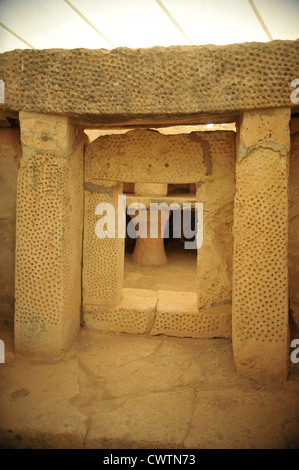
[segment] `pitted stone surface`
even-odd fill
[[[144,289],[136,289],[124,288],[122,291],[122,298],[117,306],[110,308],[104,308],[88,312],[88,306],[85,307],[84,316],[84,322],[86,327],[102,331],[125,332],[125,333],[140,334],[148,333],[152,326],[155,314],[157,299],[157,295],[155,291]]]
[[[15,344],[18,351],[48,355],[59,354],[66,348],[73,339],[79,327],[80,319],[81,285],[81,269],[83,198],[82,182],[83,178],[82,145],[68,159],[50,154],[37,154],[25,163],[22,158],[18,178],[17,220],[16,243],[16,275]]]
[[[226,337],[231,337],[231,305],[198,310],[197,303],[197,295],[194,293],[166,291],[158,291],[158,297],[157,310],[154,324],[150,334],[153,335],[162,334],[171,336],[201,338]]]
[[[291,140],[290,165],[289,186],[289,271],[290,293],[290,300],[291,314],[293,319],[299,328],[299,119],[297,118],[291,127],[297,132],[292,133]],[[295,123],[297,127],[295,130]]]
[[[144,116],[160,116],[202,113],[225,113],[257,108],[293,106],[290,96],[293,89],[289,86],[293,79],[299,76],[299,41],[272,41],[268,43],[249,43],[224,46],[175,46],[167,48],[157,47],[146,49],[118,48],[110,51],[102,49],[94,50],[83,49],[17,50],[0,54],[0,77],[5,83],[5,103],[1,105],[0,110],[15,115],[21,110],[47,113],[66,114],[84,122],[121,123],[134,118],[136,122]]]
[[[288,108],[257,113],[251,112],[245,113],[240,130],[240,142],[253,143],[253,136],[256,135],[256,144],[248,154],[236,165],[236,190],[234,220],[234,263],[233,286],[233,340],[236,365],[239,372],[259,376],[263,375],[281,379],[286,378],[289,360],[288,301],[288,169],[289,134],[285,131],[289,124],[290,114]],[[265,137],[272,129],[271,142],[264,146]],[[282,152],[277,148],[276,143],[284,147]]]
[[[209,145],[210,140],[216,141],[216,137],[209,133],[199,133],[199,139],[195,138],[195,133],[172,136],[161,135],[158,131],[150,130],[135,130],[122,135],[101,136],[90,144],[87,148],[85,162],[85,181],[96,182],[100,179],[139,183],[186,183],[198,181],[207,170],[206,158],[206,149]]]
[[[101,136],[87,146],[85,161],[85,181],[95,183],[104,180],[113,180],[125,182],[150,183],[194,183],[200,181],[204,176],[213,174],[213,161],[220,153],[224,158],[229,153],[233,152],[234,132],[194,132],[190,134],[172,135],[161,135],[158,131],[148,130],[135,130],[122,135]]]
[[[84,226],[83,249],[83,268],[82,272],[83,288],[83,310],[90,310],[104,306],[114,306],[120,301],[123,278],[124,254],[124,238],[118,238],[118,195],[122,194],[122,184],[115,184],[111,186],[102,181],[100,185],[85,185],[84,198]],[[96,224],[101,220],[101,216],[94,214],[99,204],[112,204],[115,209],[115,237],[108,237],[100,238],[96,233]]]

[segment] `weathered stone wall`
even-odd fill
[[[291,121],[291,140],[290,163],[289,190],[289,271],[290,293],[290,305],[292,318],[299,328],[299,116]]]
[[[15,237],[16,215],[16,199],[17,177],[22,152],[20,138],[20,131],[18,126],[10,127],[0,128],[0,319],[13,319],[15,294],[14,292],[15,278]]]

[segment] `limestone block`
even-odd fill
[[[69,158],[52,154],[36,153],[28,160],[22,160],[18,178],[16,265],[16,281],[15,348],[19,352],[49,356],[60,355],[74,339],[80,324],[81,286],[82,223],[83,217],[83,142]]]
[[[236,188],[234,222],[234,262],[233,285],[233,311],[232,324],[234,358],[238,374],[252,377],[285,380],[287,376],[289,359],[288,298],[288,163],[289,141],[288,133],[290,114],[290,109],[284,108],[270,111],[245,113],[240,126],[236,173]]]
[[[163,135],[153,130],[135,130],[124,134],[101,136],[91,143],[86,149],[85,164],[85,181],[95,183],[101,180],[111,180],[127,182],[142,183],[193,183],[199,181],[209,169],[210,159],[209,146],[216,150],[217,137],[215,133],[203,132],[196,132],[188,134],[174,135]]]
[[[152,335],[162,334],[172,336],[184,337],[203,338],[224,337],[226,338],[231,337],[231,304],[225,305],[212,308],[199,310],[197,306],[197,297],[196,293],[186,292],[162,291],[158,291],[158,302],[154,325],[150,333]]]
[[[290,294],[290,304],[292,317],[299,328],[299,126],[298,131],[292,135],[291,140],[290,163],[289,188],[289,272]]]
[[[230,131],[216,132],[211,133],[216,139],[211,140],[209,148],[210,158],[210,170],[208,175],[204,175],[197,186],[197,202],[203,203],[203,245],[198,249],[197,264],[198,296],[198,308],[204,308],[225,303],[231,303],[232,293],[232,268],[233,246],[233,214],[235,187],[235,133]]]
[[[15,235],[16,203],[17,179],[17,175],[20,163],[21,153],[20,132],[18,127],[0,128],[0,261],[0,318],[13,318],[14,311],[15,261]]]
[[[202,114],[203,122],[207,122],[207,116],[213,114],[221,122],[225,122],[220,114],[258,108],[294,106],[289,96],[293,90],[290,86],[293,79],[299,77],[299,40],[293,41],[271,41],[267,43],[250,43],[221,46],[210,45],[194,46],[157,47],[146,49],[117,48],[110,51],[101,49],[47,50],[18,50],[6,52],[0,55],[0,77],[5,83],[5,103],[0,104],[0,111],[9,110],[11,114],[20,110],[59,114],[66,114],[84,124],[99,123],[122,126],[136,124],[169,122],[186,124],[186,115],[190,124],[198,123]]]
[[[124,238],[118,238],[118,196],[122,194],[122,184],[113,183],[107,185],[103,181],[101,185],[85,184],[84,201],[85,199],[84,220],[83,263],[83,310],[93,310],[105,306],[116,306],[120,300],[123,280],[124,254]],[[99,238],[96,233],[96,225],[100,217],[94,213],[99,203],[107,203],[112,204],[115,210],[115,225],[114,238]]]
[[[108,308],[104,308],[94,311],[84,311],[84,322],[86,327],[102,331],[109,331],[126,333],[139,334],[149,333],[153,323],[154,319],[157,300],[157,296],[155,291],[143,289],[135,289],[123,288],[120,302],[114,307]]]
[[[150,184],[144,183],[135,183],[134,187],[134,191],[135,195],[140,195],[144,196],[147,195],[162,196],[166,196],[167,194],[167,189],[168,185],[164,183],[164,184],[160,183],[156,184],[154,183]]]
[[[283,109],[281,110],[272,110],[261,112],[257,118],[257,112],[250,112],[246,113],[246,118],[242,121],[240,133],[238,133],[238,149],[237,160],[238,162],[258,148],[264,147],[265,148],[269,147],[275,151],[279,152],[283,156],[287,156],[290,148],[290,129],[288,120],[284,118],[289,113],[288,109]],[[273,111],[275,116],[277,113],[277,118],[273,118]]]
[[[67,157],[72,153],[80,140],[82,140],[82,135],[80,129],[77,129],[71,125],[69,118],[62,116],[48,114],[21,112],[19,114],[19,118],[21,122],[21,136],[23,152],[23,158],[26,160],[36,153],[42,153],[63,156]]]

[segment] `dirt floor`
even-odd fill
[[[141,448],[162,449],[199,449],[272,448],[291,449],[299,447],[299,364],[291,364],[288,382],[284,384],[265,383],[236,376],[233,362],[231,341],[222,339],[202,339],[103,334],[95,331],[81,329],[79,336],[69,351],[59,361],[42,361],[37,358],[18,357],[13,352],[13,336],[12,323],[5,322],[0,325],[0,336],[6,343],[6,364],[0,364],[0,448],[59,448],[136,449]]]
[[[185,250],[181,247],[175,246],[166,247],[167,264],[160,266],[142,266],[135,263],[131,259],[133,247],[126,250],[124,270],[124,287],[129,288],[158,290],[168,290],[190,292],[197,292],[197,250]]]

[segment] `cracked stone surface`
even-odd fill
[[[101,448],[105,449],[172,448],[182,449],[205,448],[299,448],[299,364],[292,364],[287,383],[280,384],[243,378],[236,376],[230,339],[198,339],[157,336],[137,336],[126,334],[104,334],[97,331],[81,329],[78,338],[67,353],[59,360],[47,361],[16,355],[13,351],[13,335],[12,322],[0,323],[0,336],[5,342],[5,364],[0,364],[0,448]]]

